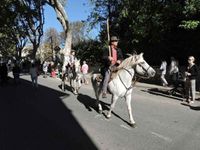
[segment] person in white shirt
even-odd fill
[[[160,75],[161,81],[163,86],[168,86],[168,83],[166,79],[165,78],[166,73],[167,69],[167,62],[164,60],[162,60],[160,68],[161,73],[161,77]]]
[[[43,70],[44,74],[43,77],[46,78],[47,76],[48,67],[48,63],[45,61],[43,65]]]

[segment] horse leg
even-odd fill
[[[131,100],[131,94],[130,94],[125,97],[128,110],[129,117],[130,121],[130,125],[133,127],[137,126],[136,125],[136,124],[133,118],[132,113]]]
[[[96,103],[98,107],[98,110],[99,114],[102,114],[103,111],[101,103],[99,99],[101,92],[102,91],[98,90],[96,92],[96,96],[97,100]]]
[[[77,96],[79,90],[81,86],[80,80],[79,79],[75,79],[74,82],[74,92]]]
[[[108,112],[107,116],[105,117],[110,118],[111,116],[111,114],[114,108],[118,98],[118,96],[114,95],[113,95],[111,100],[111,104],[110,109]]]
[[[64,92],[65,90],[65,81],[64,76],[61,83],[61,86],[63,87],[61,87]]]
[[[103,111],[101,103],[99,99],[101,93],[101,89],[97,86],[96,87],[95,93],[97,101],[96,99],[96,105],[98,108],[98,113],[101,114],[102,114]]]

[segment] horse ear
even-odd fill
[[[127,53],[126,55],[130,57],[131,56],[133,56],[131,54]]]
[[[133,52],[133,55],[137,55],[137,53],[135,49]]]
[[[144,53],[140,53],[139,56],[142,57],[143,57]]]

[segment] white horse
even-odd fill
[[[71,68],[70,71],[69,70],[67,74],[69,75],[64,74],[63,80],[62,83],[63,88],[62,89],[66,88],[65,87],[65,83],[67,78],[70,84],[70,88],[71,86],[72,92],[76,95],[77,95],[79,90],[81,86],[81,71],[80,60],[75,60],[74,67],[75,68]]]
[[[136,125],[132,115],[131,103],[131,99],[132,89],[133,88],[132,84],[132,80],[134,76],[137,76],[147,78],[153,77],[156,73],[154,69],[145,61],[143,57],[143,53],[142,53],[138,55],[132,55],[123,61],[118,67],[118,71],[115,76],[111,79],[108,85],[108,88],[112,95],[111,104],[110,109],[105,117],[109,118],[111,117],[111,113],[114,108],[115,104],[118,99],[123,97],[125,98],[128,110],[130,122],[130,124],[133,128]],[[99,113],[102,113],[102,107],[100,101],[99,103],[99,98],[102,92],[101,91],[102,85],[97,79],[98,74],[93,74],[93,75],[91,79],[96,98],[97,98],[97,102],[98,108]]]

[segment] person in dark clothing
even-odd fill
[[[111,38],[109,48],[110,46],[110,50],[105,50],[103,56],[103,61],[104,65],[102,73],[103,74],[102,91],[102,97],[105,98],[106,98],[107,89],[108,83],[110,79],[111,70],[115,70],[118,65],[120,64],[123,59],[123,57],[121,49],[118,48],[118,41],[119,41],[117,37],[116,36],[112,36]]]
[[[179,72],[178,61],[179,60],[177,60],[173,57],[171,57],[171,61],[169,71],[170,78],[171,82],[170,80],[172,86],[177,87],[177,86],[178,82],[177,84]]]
[[[2,85],[6,84],[7,82],[8,71],[7,67],[5,63],[2,63],[0,67],[0,71],[1,81]]]
[[[189,56],[188,59],[188,68],[187,66],[185,74],[186,78],[186,84],[185,88],[186,92],[186,102],[190,103],[188,104],[194,103],[195,99],[196,87],[196,79],[198,75],[198,68],[195,63],[194,64],[195,58],[193,56]],[[190,101],[190,97],[191,95],[191,99]]]
[[[18,64],[16,63],[13,68],[12,71],[13,71],[14,81],[16,85],[19,83],[20,77],[19,79],[20,75],[20,68]]]

